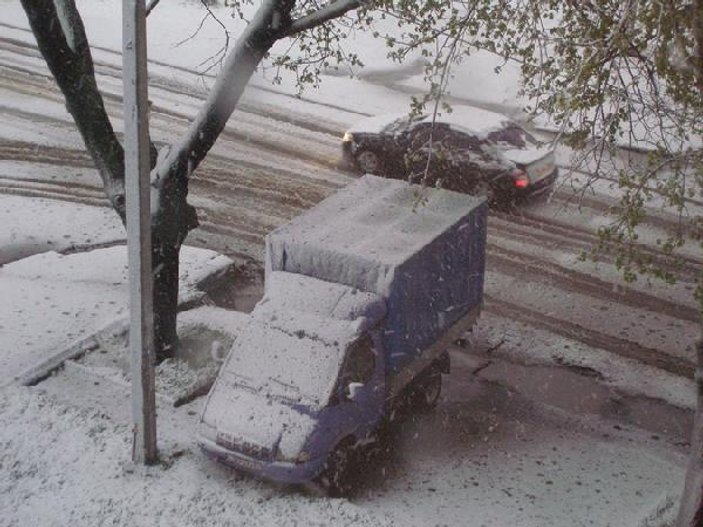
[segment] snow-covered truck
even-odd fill
[[[483,292],[487,205],[479,198],[440,189],[429,189],[368,174],[266,236],[265,293],[226,358],[204,406],[199,425],[198,442],[205,453],[235,468],[284,483],[304,483],[319,480],[332,488],[342,470],[350,448],[367,443],[397,401],[412,392],[414,401],[431,408],[440,393],[443,373],[449,373],[448,346],[473,326],[481,310]]]

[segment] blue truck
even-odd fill
[[[226,464],[264,478],[286,483],[317,483],[331,492],[341,491],[346,462],[352,449],[369,442],[397,403],[412,392],[415,403],[431,408],[440,394],[443,373],[449,373],[448,346],[474,325],[482,307],[486,236],[487,207],[482,198],[366,175],[266,236],[265,295],[253,310],[247,325],[235,341],[209,393],[199,423],[198,442],[205,453]]]

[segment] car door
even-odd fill
[[[481,148],[480,140],[475,136],[456,130],[449,130],[443,139],[443,147],[450,159],[448,172],[442,182],[442,187],[461,192],[470,192],[481,181],[491,176],[486,173],[486,169],[490,164]]]
[[[404,159],[409,181],[416,182],[421,182],[429,186],[436,186],[438,181],[447,170],[447,157],[444,145],[444,140],[449,130],[445,123],[420,122],[413,125],[401,136],[404,152]]]
[[[373,430],[381,417],[385,395],[385,382],[383,358],[380,348],[380,339],[375,338],[375,333],[366,333],[350,345],[340,379],[339,388],[340,409],[352,423],[358,436],[362,437]],[[352,384],[354,392],[353,397],[349,390]]]

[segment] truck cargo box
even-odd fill
[[[388,312],[384,328],[384,344],[392,372],[396,372],[439,338],[456,322],[473,309],[477,310],[482,303],[485,256],[487,206],[483,199],[445,190],[426,188],[370,175],[366,175],[268,235],[266,239],[266,285],[271,271],[287,271],[345,285],[380,295],[386,299]]]

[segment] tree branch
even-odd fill
[[[147,17],[155,7],[159,4],[160,0],[151,0],[147,5],[145,9],[146,15]]]
[[[309,14],[292,21],[290,25],[282,31],[279,38],[284,38],[321,25],[328,21],[339,17],[350,11],[360,7],[364,2],[364,0],[336,0]]]
[[[189,176],[204,158],[225,126],[256,68],[273,44],[279,37],[271,28],[272,18],[282,0],[265,0],[260,7],[227,58],[206,101],[181,141],[174,146],[156,170],[156,185],[168,185],[170,179],[184,175]]]
[[[66,100],[66,105],[101,176],[106,193],[116,211],[124,219],[124,151],[114,132],[95,79],[92,57],[82,21],[73,0],[21,0],[39,48]]]

